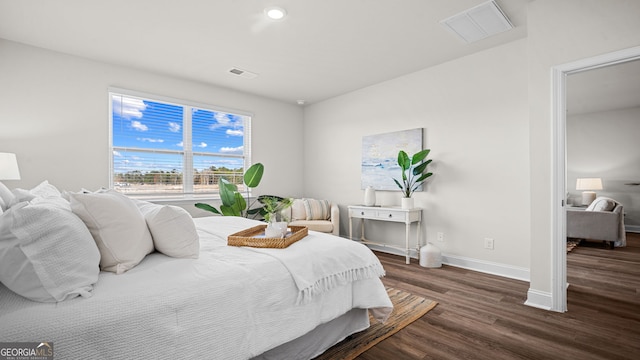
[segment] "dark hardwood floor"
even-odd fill
[[[628,233],[628,247],[613,250],[605,249],[601,243],[582,243],[567,255],[568,271],[568,313],[551,312],[524,306],[529,283],[448,266],[436,269],[421,268],[414,259],[410,265],[404,264],[404,257],[381,253],[377,253],[387,272],[383,281],[385,285],[405,290],[439,302],[437,307],[421,318],[358,357],[359,360],[404,359],[640,359],[640,234]]]

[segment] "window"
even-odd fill
[[[123,91],[113,91],[109,93],[110,105],[111,187],[120,192],[141,197],[148,196],[183,196],[187,194],[209,194],[218,192],[218,181],[222,177],[241,186],[244,166],[250,163],[249,140],[251,115],[217,109],[211,105],[187,104],[183,101],[136,94]]]

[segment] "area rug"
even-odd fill
[[[567,239],[567,243],[566,241],[567,247],[567,253],[571,252],[576,246],[578,246],[581,241],[580,239]]]
[[[437,302],[423,298],[401,290],[387,287],[387,291],[394,306],[392,313],[387,321],[383,324],[370,317],[371,326],[367,329],[361,332],[352,335],[329,349],[314,360],[351,360],[355,358],[378,343],[387,338],[421,317],[436,306]]]

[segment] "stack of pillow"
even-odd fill
[[[199,238],[192,219],[188,212],[180,207],[156,204],[132,199],[113,190],[61,194],[54,186],[45,181],[31,190],[17,189],[10,191],[0,182],[0,280],[5,286],[18,294],[35,301],[48,302],[57,302],[78,296],[89,297],[101,270],[121,274],[134,267],[143,260],[146,255],[156,250],[168,256],[179,258],[197,258],[199,253]]]

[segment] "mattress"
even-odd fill
[[[72,359],[97,358],[125,359],[138,358],[174,359],[178,358],[249,359],[298,338],[354,309],[373,309],[381,320],[391,311],[392,305],[379,278],[373,277],[337,282],[323,288],[304,302],[300,302],[300,290],[289,267],[277,257],[248,248],[226,246],[226,237],[231,233],[256,225],[255,221],[242,218],[220,217],[207,217],[194,220],[200,236],[200,255],[198,259],[174,259],[158,253],[149,254],[138,266],[121,275],[102,271],[90,298],[76,298],[57,303],[39,303],[22,298],[0,284],[0,341],[53,342],[56,358]],[[310,231],[308,236],[296,243],[299,249],[329,236],[337,243],[332,235]],[[363,245],[362,252],[371,251]],[[340,239],[352,246],[350,240]]]

